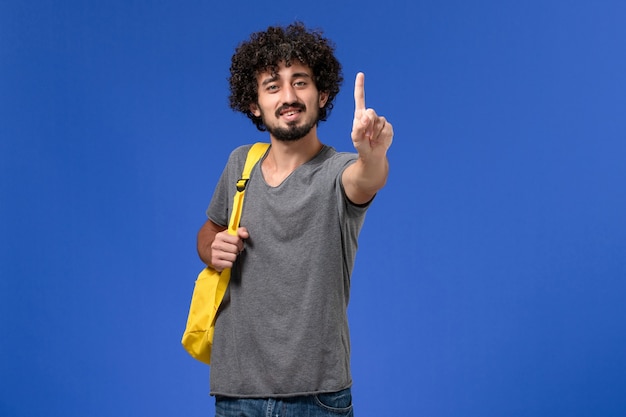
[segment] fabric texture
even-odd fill
[[[286,398],[280,399],[273,398],[253,399],[248,399],[221,397],[216,398],[216,417],[264,417],[268,416],[277,417],[350,417],[354,416],[352,403],[351,388],[339,392]]]
[[[347,200],[341,184],[341,175],[344,169],[356,160],[356,154],[336,152],[333,148],[325,146],[312,160],[299,167],[277,187],[271,187],[264,181],[259,163],[253,169],[246,193],[241,222],[251,235],[245,242],[245,249],[233,267],[229,289],[221,305],[216,324],[211,371],[211,395],[245,398],[289,397],[340,391],[351,386],[350,359],[350,344],[347,314],[350,290],[350,277],[354,263],[358,237],[368,205],[357,206]],[[233,150],[207,211],[208,218],[219,225],[227,225],[235,190],[233,185],[240,174],[249,145]]]

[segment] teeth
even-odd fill
[[[290,110],[283,112],[280,113],[280,116],[283,117],[291,117],[302,112],[298,109],[293,109],[295,110]]]

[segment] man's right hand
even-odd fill
[[[239,227],[237,231],[237,235],[232,235],[226,230],[216,233],[213,241],[210,246],[211,250],[210,264],[215,270],[220,271],[227,268],[232,268],[232,267],[238,256],[244,249],[244,240],[249,237],[249,233],[245,227]]]
[[[244,240],[249,237],[247,229],[243,227],[238,228],[236,236],[228,233],[226,227],[215,224],[211,220],[207,220],[200,229],[197,236],[197,251],[200,258],[204,263],[218,271],[222,271],[223,269],[232,267],[238,255],[244,249]]]

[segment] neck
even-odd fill
[[[271,142],[271,147],[269,152],[262,164],[262,169],[266,182],[273,186],[278,185],[296,169],[316,156],[324,146],[313,131],[312,133],[296,141],[280,141],[270,136]]]

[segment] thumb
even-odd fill
[[[239,227],[237,231],[237,234],[240,239],[245,239],[249,238],[249,233],[245,227]]]

